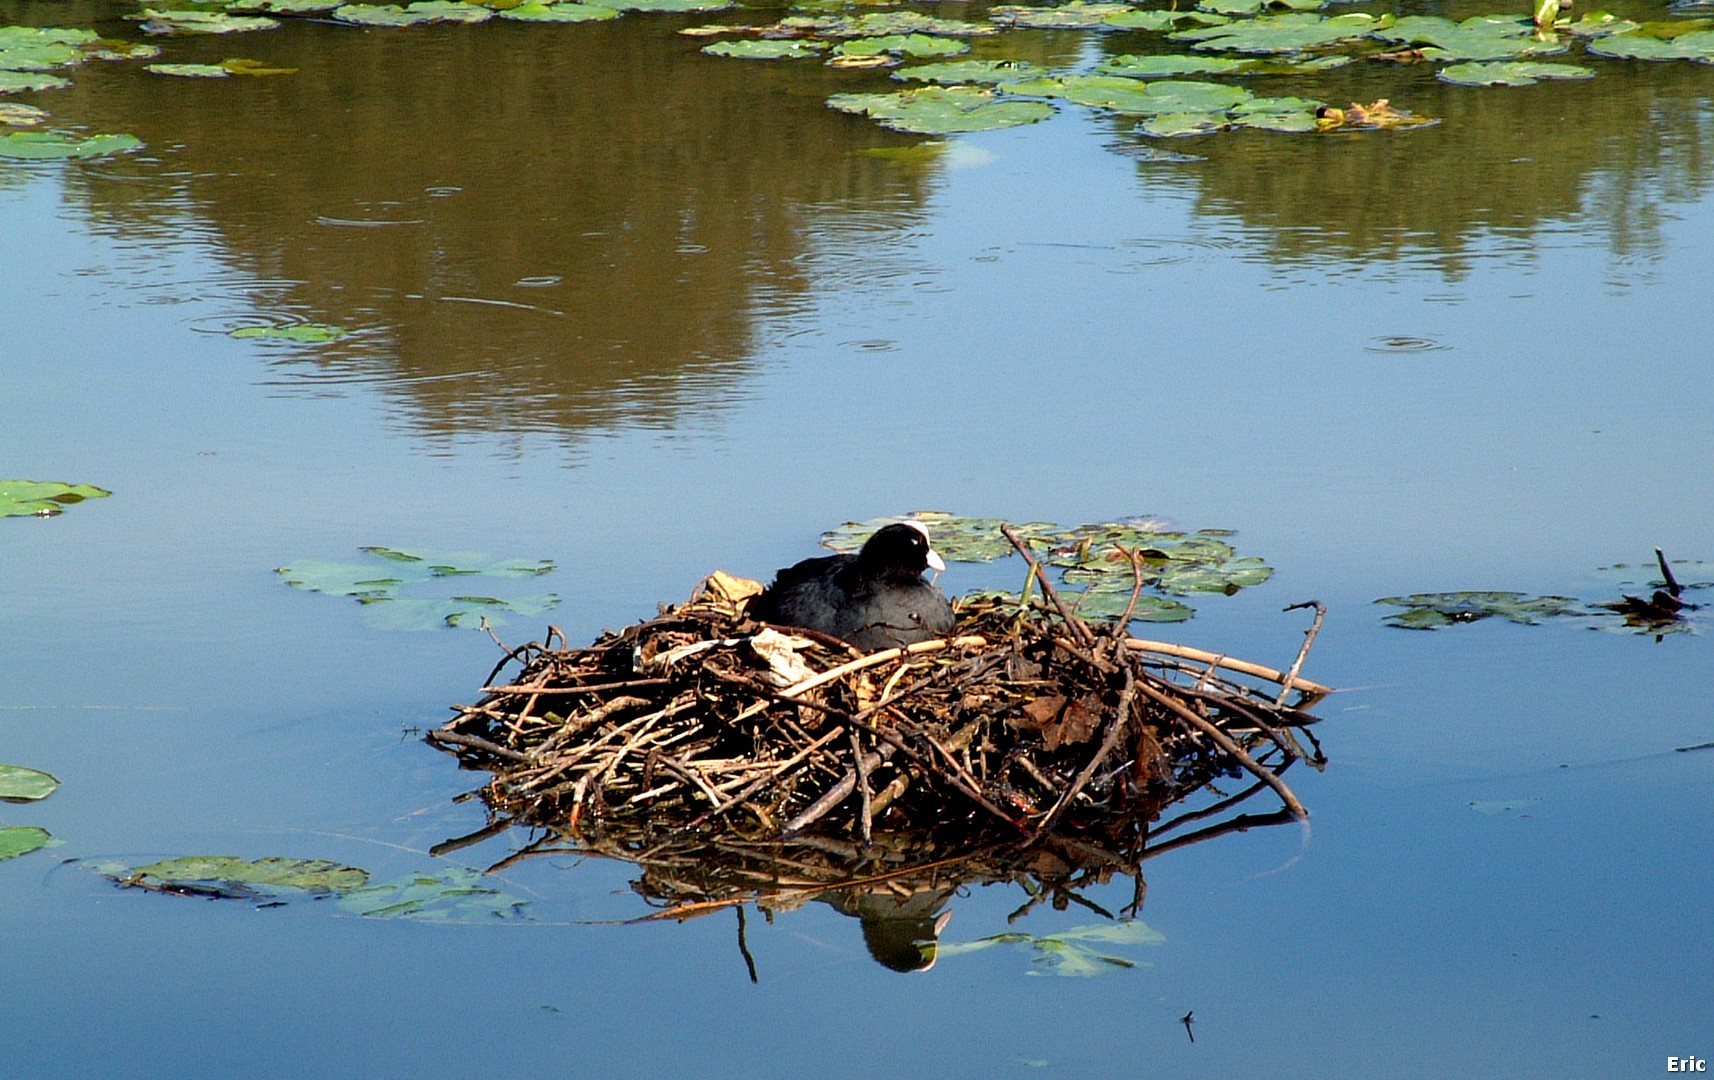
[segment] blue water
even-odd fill
[[[1699,288],[1713,244],[1704,70],[1598,80],[1640,118],[1593,149],[1531,129],[1525,154],[1480,117],[1363,140],[1195,140],[1199,164],[1137,163],[1111,124],[1068,113],[1038,127],[958,138],[936,162],[908,168],[854,152],[892,139],[818,107],[821,85],[768,70],[753,88],[767,121],[826,175],[765,162],[681,179],[687,158],[637,151],[634,205],[520,183],[522,208],[430,190],[435,175],[506,190],[506,139],[347,180],[322,151],[277,141],[266,156],[202,150],[226,129],[171,131],[222,100],[203,87],[82,76],[67,117],[137,109],[151,151],[126,163],[0,166],[0,475],[94,483],[115,492],[51,520],[0,520],[0,760],[51,771],[64,785],[43,803],[0,807],[0,825],[40,824],[64,843],[0,865],[0,944],[8,961],[2,1076],[998,1075],[1619,1077],[1661,1073],[1667,1055],[1714,1054],[1708,981],[1714,752],[1673,750],[1714,738],[1709,636],[1644,637],[1488,623],[1423,634],[1382,627],[1377,596],[1473,588],[1588,595],[1596,568],[1651,555],[1714,559],[1713,392]],[[376,631],[353,602],[286,589],[273,570],[301,559],[353,560],[362,544],[555,560],[553,621],[575,643],[649,614],[716,567],[758,577],[807,554],[824,527],[919,508],[1073,523],[1143,513],[1224,529],[1278,570],[1266,586],[1200,601],[1194,622],[1149,632],[1270,664],[1289,664],[1306,621],[1284,605],[1315,597],[1331,609],[1305,673],[1345,689],[1320,707],[1327,772],[1291,774],[1313,822],[1228,837],[1151,860],[1143,918],[1166,942],[1123,951],[1142,966],[1084,980],[1042,975],[1026,949],[992,947],[902,977],[869,960],[856,923],[821,903],[746,920],[760,982],[749,983],[730,910],[678,925],[589,925],[644,914],[625,865],[538,858],[503,875],[533,922],[453,927],[344,917],[317,900],[266,909],[117,890],[82,863],[206,853],[338,859],[385,878],[436,870],[427,848],[482,826],[479,804],[452,800],[482,782],[415,737],[472,696],[499,654],[482,633]],[[346,48],[455,72],[463,29],[409,41],[294,26],[248,52]],[[220,330],[282,315],[360,325],[356,340],[321,350],[235,340]],[[1022,893],[991,885],[954,898],[945,941],[1000,934]],[[1274,196],[1266,181],[1349,169],[1354,155],[1373,162],[1373,191],[1327,184],[1324,204]],[[710,149],[692,122],[634,145],[744,158],[739,109]],[[596,32],[679,56],[670,29],[631,19]],[[308,78],[267,92],[338,117],[341,99]],[[1016,567],[951,567],[952,590],[1021,579]],[[341,226],[387,202],[429,231]],[[1020,927],[1040,935],[1098,920],[1042,907]],[[1475,198],[1446,161],[1517,177]],[[234,131],[277,111],[236,87]],[[452,858],[482,867],[520,842],[504,836]],[[646,259],[620,241],[641,232],[682,237]],[[697,203],[703,211],[661,232],[660,208]],[[1114,911],[1132,894],[1118,881],[1089,895]],[[544,619],[500,628],[512,644],[541,634]],[[545,96],[523,116],[572,126]]]

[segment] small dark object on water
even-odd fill
[[[1194,1010],[1190,1010],[1179,1020],[1185,1027],[1191,1043],[1195,1042],[1193,1027]]]
[[[945,563],[932,547],[926,529],[915,521],[886,525],[871,536],[856,555],[840,554],[806,560],[779,571],[773,584],[752,602],[748,613],[759,620],[823,632],[839,638],[868,653],[944,636],[954,626],[951,605],[939,588],[921,579],[925,569],[945,570]]]

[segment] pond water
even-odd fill
[[[29,95],[60,127],[137,134],[141,153],[91,162],[0,162],[0,477],[95,483],[115,493],[52,518],[0,520],[0,760],[52,772],[63,786],[44,802],[0,806],[0,826],[39,825],[63,843],[0,864],[0,941],[9,960],[3,1076],[919,1075],[1634,1076],[1662,1072],[1667,1056],[1712,1056],[1714,751],[1675,751],[1714,739],[1711,639],[1488,621],[1424,634],[1384,627],[1378,596],[1475,588],[1613,598],[1598,569],[1651,556],[1714,559],[1714,383],[1701,290],[1714,244],[1714,68],[1599,62],[1596,80],[1507,90],[1446,86],[1425,66],[1354,65],[1271,91],[1397,104],[1440,125],[1316,138],[1251,132],[1151,143],[1126,119],[1066,107],[1041,125],[926,142],[825,108],[829,93],[889,88],[885,73],[708,58],[676,30],[708,17],[633,15],[607,24],[364,30],[303,19],[266,34],[165,40],[174,61],[243,56],[299,69],[290,77],[204,81],[147,75],[136,62],[85,65],[69,88]],[[303,560],[354,561],[362,545],[553,560],[558,608],[498,628],[514,644],[556,623],[574,643],[645,616],[716,568],[764,578],[838,523],[923,508],[1066,523],[1163,514],[1186,528],[1229,528],[1276,576],[1153,634],[1283,667],[1302,642],[1302,599],[1330,608],[1305,673],[1343,689],[1319,709],[1328,770],[1293,778],[1313,820],[1175,850],[1147,864],[1149,944],[1104,948],[1139,966],[1065,979],[1016,946],[948,956],[908,976],[871,961],[857,921],[824,902],[746,921],[752,984],[731,910],[677,925],[605,925],[647,912],[624,865],[537,858],[499,875],[530,916],[447,925],[345,916],[319,900],[268,907],[120,891],[86,864],[211,854],[337,859],[388,880],[493,864],[524,841],[506,834],[438,859],[428,849],[483,826],[474,776],[417,737],[472,697],[499,655],[484,633],[386,630],[352,602],[284,587],[274,569]],[[1006,921],[1027,897],[999,884],[954,896],[942,941],[1061,932],[1102,921],[1078,905]],[[1133,35],[1039,32],[1011,39],[1008,55],[1063,66],[1140,48]],[[0,0],[0,22],[84,26],[135,40],[120,4]],[[298,321],[352,329],[326,346],[234,339],[229,330]],[[1017,563],[949,570],[952,591],[1021,581]],[[1118,880],[1086,895],[1115,912],[1133,891]]]

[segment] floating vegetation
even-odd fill
[[[1430,125],[1439,122],[1432,118],[1417,116],[1407,111],[1394,108],[1385,98],[1366,105],[1355,102],[1345,109],[1326,107],[1317,110],[1316,131],[1323,132],[1402,129]]]
[[[1015,28],[1069,30],[1103,28],[1111,18],[1131,14],[1135,10],[1127,3],[1092,2],[1088,0],[1071,0],[1067,3],[1051,7],[1037,7],[1014,5],[1002,5],[991,8],[988,14],[991,20],[1003,26]]]
[[[585,844],[647,845],[657,855],[683,842],[760,844],[811,840],[835,854],[870,842],[940,858],[1066,837],[1104,852],[1109,866],[1129,865],[1162,809],[1223,775],[1249,778],[1248,796],[1272,790],[1287,817],[1305,813],[1278,774],[1296,760],[1322,761],[1297,741],[1313,718],[1304,710],[1328,689],[1298,676],[1313,630],[1289,673],[1173,645],[1128,637],[1123,618],[1108,624],[1086,621],[1053,588],[1027,542],[1013,533],[1043,598],[960,600],[951,636],[865,655],[835,639],[756,623],[745,612],[761,585],[716,573],[690,602],[582,648],[533,644],[510,650],[475,703],[428,739],[495,777],[480,793],[496,820],[540,827]],[[1132,559],[1133,596],[1143,588],[1140,559]]]
[[[950,86],[905,90],[892,93],[840,94],[831,96],[826,103],[836,110],[867,115],[885,128],[930,136],[1000,129],[1038,122],[1052,115],[1052,106],[1039,102],[999,99],[991,90],[970,86]]]
[[[849,39],[840,43],[835,50],[836,55],[850,57],[879,56],[883,55],[923,57],[952,56],[967,52],[971,46],[964,40],[920,33],[911,33]]]
[[[340,909],[367,918],[388,918],[441,923],[449,922],[466,923],[526,918],[528,901],[494,888],[479,871],[458,867],[432,876],[414,875],[387,882],[361,886],[340,892],[335,903]]]
[[[204,78],[223,78],[231,76],[266,76],[295,74],[299,69],[272,67],[260,61],[242,58],[230,58],[215,64],[185,63],[159,63],[146,65],[145,70],[157,74],[181,77]]]
[[[1497,62],[1463,63],[1442,68],[1436,75],[1440,80],[1457,85],[1478,86],[1532,86],[1541,80],[1589,79],[1596,75],[1592,69],[1571,64],[1530,61],[1502,61]]]
[[[0,124],[18,127],[37,127],[47,119],[48,113],[39,107],[16,103],[0,102]],[[3,85],[4,73],[0,73],[0,85]]]
[[[43,848],[54,842],[50,833],[44,829],[32,826],[0,827],[0,861],[5,861]]]
[[[251,339],[288,342],[302,344],[321,344],[336,341],[346,336],[349,332],[346,328],[327,324],[305,323],[293,323],[278,325],[244,327],[230,331],[229,336],[239,339]]]
[[[1530,18],[1506,16],[1475,16],[1456,23],[1440,16],[1413,16],[1398,19],[1390,25],[1378,27],[1372,31],[1373,36],[1385,41],[1416,46],[1426,59],[1441,61],[1488,61],[1564,53],[1569,46],[1551,35],[1541,35]]]
[[[965,60],[915,65],[892,72],[892,79],[903,81],[917,81],[944,84],[975,83],[991,84],[1040,77],[1044,70],[1026,61],[998,60]]]
[[[998,934],[965,943],[940,943],[935,951],[939,958],[965,955],[1000,945],[1022,946],[1036,953],[1029,974],[1077,977],[1090,977],[1135,967],[1135,961],[1099,950],[1096,946],[1157,946],[1165,943],[1165,936],[1136,918],[1079,926],[1051,934],[1039,936],[1016,932]]]
[[[347,4],[335,9],[332,15],[335,20],[361,26],[390,28],[447,23],[481,23],[495,16],[495,11],[482,5],[461,3],[456,0],[419,0],[406,5]]]
[[[957,37],[982,37],[998,33],[994,27],[960,20],[939,18],[908,11],[891,11],[859,15],[793,16],[782,19],[775,27],[761,28],[764,34],[777,33],[810,35],[838,39],[866,38],[918,34]]]
[[[21,766],[0,764],[0,801],[13,802],[32,802],[45,798],[59,787],[59,781],[48,773]]]
[[[1714,566],[1680,560],[1672,563],[1656,548],[1655,574],[1645,567],[1618,566],[1605,569],[1604,574],[1617,577],[1620,587],[1650,590],[1649,595],[1623,594],[1620,599],[1586,603],[1569,597],[1553,596],[1536,597],[1514,592],[1470,592],[1427,594],[1383,598],[1375,602],[1405,608],[1404,612],[1386,616],[1387,624],[1410,629],[1434,629],[1455,623],[1472,622],[1496,615],[1516,623],[1531,624],[1546,618],[1573,617],[1582,625],[1594,628],[1634,631],[1657,635],[1692,630],[1686,616],[1699,608],[1683,598],[1686,591],[1714,587]],[[1697,576],[1688,583],[1679,581],[1674,565]]]
[[[272,18],[250,15],[232,15],[224,12],[197,10],[159,10],[145,7],[139,15],[127,17],[140,20],[144,33],[160,35],[221,34],[252,32],[279,28],[280,23]]]
[[[589,3],[536,3],[532,2],[496,11],[501,18],[523,21],[569,23],[610,20],[620,16],[621,12],[613,7]]]
[[[716,42],[703,47],[701,51],[709,55],[739,58],[772,60],[801,58],[817,56],[829,48],[828,43],[811,40],[781,40],[759,39],[753,40]]]
[[[1214,13],[1231,16],[1253,16],[1269,10],[1288,11],[1315,11],[1326,6],[1328,0],[1199,0],[1198,9]]]
[[[1533,625],[1543,619],[1563,615],[1586,615],[1590,612],[1576,599],[1559,596],[1533,596],[1518,592],[1466,591],[1462,592],[1417,594],[1380,598],[1374,603],[1404,608],[1402,612],[1385,616],[1387,625],[1409,629],[1433,629],[1458,623],[1469,623],[1496,616],[1513,623]]]
[[[1312,74],[1333,69],[1351,63],[1350,57],[1334,55],[1304,60],[1286,60],[1262,58],[1244,59],[1206,55],[1152,54],[1142,55],[1126,54],[1110,58],[1095,66],[1094,73],[1098,75],[1122,76],[1137,79],[1165,79],[1202,74],[1233,76],[1256,75]]]
[[[1333,16],[1295,12],[1233,21],[1212,26],[1180,31],[1168,35],[1170,40],[1190,42],[1198,50],[1255,54],[1279,54],[1296,53],[1370,37],[1390,23],[1391,17],[1355,13]]]
[[[488,596],[414,597],[402,595],[405,589],[444,579],[457,581],[476,576],[504,579],[533,578],[553,571],[553,562],[517,559],[496,560],[480,554],[431,555],[417,554],[381,547],[360,548],[377,561],[356,564],[303,560],[276,571],[287,585],[313,592],[353,598],[362,604],[366,620],[377,629],[418,631],[449,627],[500,626],[508,615],[540,615],[558,605],[559,597],[555,593],[503,598]]]
[[[71,67],[91,59],[114,60],[153,56],[159,52],[154,47],[101,39],[95,31],[75,28],[0,26],[0,93],[29,92],[63,88],[70,85],[69,80],[52,72]]]
[[[1701,26],[1688,32],[1674,33],[1686,24],[1646,24],[1635,31],[1604,36],[1589,41],[1585,47],[1589,53],[1606,58],[1655,61],[1684,60],[1714,63],[1714,30],[1706,29],[1709,20],[1685,20]]]
[[[367,918],[396,918],[440,922],[472,922],[523,917],[527,902],[492,887],[475,871],[460,867],[433,874],[418,874],[383,883],[370,884],[367,870],[327,860],[271,857],[249,860],[227,855],[187,856],[135,867],[111,862],[93,864],[96,870],[120,886],[171,895],[246,901],[272,906],[300,899],[331,899],[340,911]]]
[[[0,517],[27,516],[52,516],[60,514],[67,507],[89,499],[108,497],[112,492],[91,485],[21,480],[0,480]],[[5,156],[5,146],[8,137],[0,137],[0,156]]]

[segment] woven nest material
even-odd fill
[[[1183,647],[1127,637],[1123,623],[1091,626],[1063,607],[1049,588],[1043,601],[986,599],[958,602],[951,636],[866,655],[831,637],[759,624],[744,613],[757,584],[716,573],[689,602],[581,648],[564,647],[563,634],[510,651],[476,702],[428,739],[494,778],[480,793],[496,821],[540,826],[585,845],[608,835],[624,850],[659,849],[662,840],[761,842],[822,839],[828,851],[906,834],[941,853],[1060,837],[1118,852],[1138,852],[1161,809],[1225,777],[1249,777],[1251,794],[1271,789],[1291,817],[1306,812],[1278,774],[1298,759],[1321,762],[1306,709],[1329,689],[1296,675]],[[514,661],[521,669],[503,684],[492,681]]]

